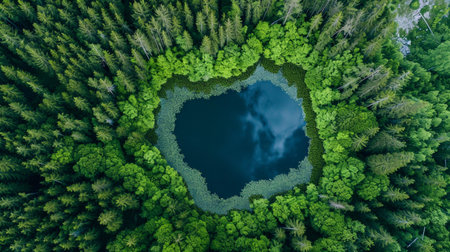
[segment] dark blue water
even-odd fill
[[[185,157],[185,162],[191,167],[200,171],[205,178],[209,190],[223,198],[239,194],[245,184],[253,180],[269,179],[283,173],[288,173],[290,168],[296,168],[298,164],[307,154],[309,140],[304,131],[305,122],[301,106],[287,95],[282,89],[269,82],[265,81],[253,84],[239,93],[234,91],[208,99],[199,99],[186,102],[177,117],[175,129],[175,134],[182,153]]]

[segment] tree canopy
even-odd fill
[[[449,251],[448,173],[450,118],[449,68],[450,64],[448,2],[436,0],[434,6],[418,10],[421,16],[416,27],[403,37],[410,41],[410,54],[403,55],[395,38],[395,17],[399,0],[360,1],[356,0],[217,0],[55,1],[2,0],[0,8],[0,250],[5,251],[361,251]],[[310,145],[324,154],[310,158],[314,168],[311,182],[267,199],[256,195],[251,198],[251,211],[234,209],[223,215],[203,211],[196,206],[182,177],[167,162],[155,146],[155,119],[163,92],[174,77],[190,80],[193,90],[208,90],[209,81],[240,76],[257,63],[265,64],[273,71],[283,70],[299,92],[308,91],[312,110],[305,115],[314,119],[307,131],[320,139]]]

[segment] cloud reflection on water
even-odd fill
[[[309,142],[303,129],[305,125],[302,109],[299,102],[291,99],[289,95],[280,88],[267,81],[263,81],[251,85],[240,92],[231,92],[208,99],[197,99],[186,102],[177,117],[175,131],[177,142],[185,158],[185,162],[191,167],[200,171],[206,180],[209,190],[224,198],[239,194],[244,185],[253,180],[270,179],[279,174],[288,173],[290,168],[296,168],[299,161],[303,160],[307,153]]]
[[[292,99],[287,99],[288,97],[280,88],[267,82],[263,82],[258,85],[249,86],[247,90],[238,94],[244,99],[248,112],[240,118],[244,126],[244,130],[249,131],[252,137],[255,146],[249,171],[249,175],[252,179],[256,179],[256,170],[259,167],[266,167],[272,163],[277,161],[284,156],[286,151],[291,146],[287,146],[287,139],[292,138],[295,132],[302,128],[305,124],[301,107],[301,101],[297,102]],[[274,176],[278,173],[275,169],[267,172]],[[291,141],[289,145],[296,144]]]

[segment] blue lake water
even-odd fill
[[[179,146],[185,157],[185,162],[191,167],[200,171],[205,178],[209,190],[223,198],[239,194],[245,184],[253,180],[270,179],[279,174],[288,173],[290,168],[296,168],[299,162],[307,156],[309,140],[304,131],[305,122],[302,108],[298,101],[293,100],[280,88],[267,81],[261,81],[249,86],[240,92],[230,91],[225,94],[207,99],[199,99],[187,101],[177,116],[174,132]]]

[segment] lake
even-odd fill
[[[174,133],[185,162],[191,167],[200,171],[205,179],[209,190],[220,197],[225,198],[238,195],[247,183],[254,180],[270,179],[279,174],[287,174],[290,168],[295,168],[308,154],[309,139],[305,134],[305,120],[301,105],[301,100],[295,101],[279,87],[274,85],[269,81],[260,81],[245,88],[241,92],[231,91],[224,94],[206,99],[188,100],[176,117]]]

